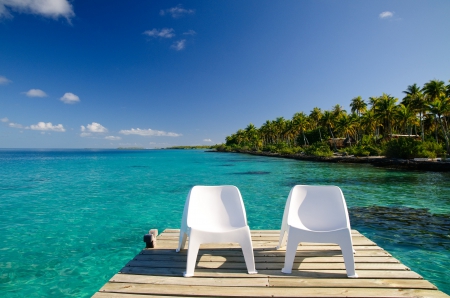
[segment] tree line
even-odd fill
[[[448,123],[450,119],[450,84],[446,85],[444,81],[434,79],[428,82],[422,87],[416,84],[409,85],[403,92],[404,96],[401,100],[385,93],[377,97],[369,97],[366,101],[360,96],[352,98],[349,113],[339,104],[333,106],[331,110],[323,110],[316,107],[308,114],[301,112],[295,113],[291,119],[279,117],[274,120],[268,120],[258,128],[251,123],[244,129],[240,129],[235,133],[226,137],[226,142],[217,149],[226,151],[239,150],[267,151],[284,153],[296,153],[312,151],[319,155],[330,155],[333,151],[337,151],[335,144],[337,138],[344,138],[350,142],[350,146],[340,151],[364,155],[390,154],[393,146],[410,147],[396,150],[414,150],[418,152],[409,152],[410,157],[414,155],[442,155],[444,150],[450,154],[450,135]],[[395,134],[404,136],[394,140]]]

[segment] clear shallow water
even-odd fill
[[[196,184],[211,185],[230,184],[238,186],[243,196],[249,224],[252,229],[279,229],[285,202],[291,187],[297,184],[313,184],[336,185],[342,188],[350,211],[352,227],[362,232],[405,264],[438,286],[440,290],[450,294],[448,271],[450,260],[449,218],[450,214],[450,173],[410,172],[380,169],[367,165],[347,165],[310,162],[227,153],[207,153],[197,150],[155,150],[141,151],[95,150],[25,151],[0,150],[0,291],[3,297],[90,297],[114,274],[143,248],[142,236],[151,229],[179,228],[184,202],[189,189]],[[413,223],[431,221],[433,233],[427,232],[427,224],[417,225]],[[369,206],[386,206],[381,211]]]

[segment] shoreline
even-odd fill
[[[330,163],[370,164],[373,166],[394,169],[420,171],[446,172],[450,172],[450,162],[434,161],[418,161],[410,159],[405,159],[389,158],[382,156],[356,157],[350,156],[336,156],[328,157],[310,156],[298,154],[291,154],[283,155],[278,153],[246,151],[235,151],[229,152],[213,150],[205,152],[213,152],[236,153],[247,154],[261,156],[283,158],[307,161],[327,162]]]

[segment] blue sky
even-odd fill
[[[252,123],[259,127],[263,122],[280,117],[291,118],[295,112],[310,112],[315,106],[327,111],[337,103],[349,109],[350,100],[359,95],[365,99],[387,93],[402,99],[402,91],[414,83],[421,85],[432,79],[450,80],[450,0],[434,1],[263,1],[166,1],[136,0],[132,1],[0,0],[0,148],[114,148],[128,146],[155,148],[177,145],[205,145],[225,142],[226,136]]]

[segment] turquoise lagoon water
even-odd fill
[[[412,269],[434,283],[444,292],[450,293],[448,270],[450,266],[450,186],[449,173],[411,172],[375,168],[369,165],[350,165],[319,163],[227,153],[209,153],[198,150],[150,150],[142,151],[90,150],[0,150],[0,292],[3,297],[90,297],[145,246],[141,237],[151,229],[179,228],[185,199],[191,187],[198,184],[209,185],[231,184],[239,187],[244,198],[249,224],[252,229],[279,229],[285,201],[291,187],[296,184],[336,185],[342,188],[350,211],[352,227],[361,231]]]

